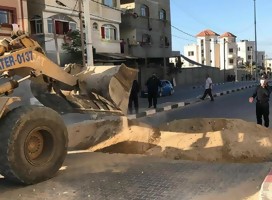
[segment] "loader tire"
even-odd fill
[[[26,106],[22,107],[19,107],[12,110],[2,119],[0,119],[0,174],[2,175],[8,180],[28,185],[44,181],[53,177],[62,165],[67,154],[68,136],[66,127],[62,119],[58,113],[51,109],[46,107],[30,106]]]

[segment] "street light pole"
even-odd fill
[[[255,81],[257,77],[257,70],[258,62],[257,47],[257,36],[256,21],[256,0],[252,0],[254,1],[254,21],[255,37]]]
[[[226,41],[224,37],[223,42],[223,49],[224,47],[223,52],[224,56],[223,54],[224,59],[223,57],[224,61],[223,65],[224,67],[223,75],[224,77],[223,78],[225,83],[225,67],[226,63],[225,56],[225,45]]]

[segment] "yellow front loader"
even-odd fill
[[[22,32],[18,31],[9,39],[5,39],[0,41],[0,133],[0,174],[9,180],[25,184],[32,184],[46,180],[54,176],[61,166],[66,156],[67,152],[68,139],[66,127],[59,113],[76,112],[101,112],[121,115],[127,113],[128,98],[132,82],[137,77],[137,70],[129,68],[124,65],[111,67],[106,66],[92,67],[87,67],[83,69],[77,65],[69,65],[63,69],[48,59],[39,44]],[[13,102],[21,101],[19,97],[11,97],[9,96],[24,80],[30,80],[32,93],[44,106],[22,105],[14,108]]]

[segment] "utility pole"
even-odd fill
[[[256,0],[252,0],[254,1],[254,21],[255,37],[255,67],[256,65],[255,70],[255,81],[257,77],[258,58],[257,51],[257,36],[256,21]]]
[[[167,70],[166,67],[166,59],[165,52],[165,48],[166,44],[165,46],[166,39],[165,32],[165,25],[167,24],[162,25],[164,26],[163,31],[163,78],[166,79]]]
[[[90,0],[83,0],[84,12],[85,30],[86,41],[87,59],[87,64],[88,66],[92,66],[94,65],[93,58],[93,52],[92,41],[92,37],[91,30],[92,32],[90,17]]]
[[[251,45],[251,65],[250,63],[251,67],[251,76],[253,76],[253,49]]]
[[[268,56],[266,54],[265,59],[265,72],[267,76],[267,62]]]
[[[60,54],[58,44],[56,32],[56,22],[54,18],[53,20],[53,29],[54,39],[56,51],[57,60],[57,64],[60,65]]]
[[[238,68],[237,70],[238,66],[239,58],[238,53],[238,49],[236,49],[236,65],[234,67],[235,78],[235,82],[238,82]]]
[[[81,41],[81,45],[82,57],[83,67],[85,67],[86,63],[85,56],[85,52],[84,37],[84,32],[83,25],[82,10],[82,0],[79,0],[79,15],[80,25]]]
[[[224,77],[223,78],[225,83],[225,69],[226,71],[225,67],[226,68],[225,64],[226,66],[225,52],[225,46],[226,40],[224,37],[223,42],[223,49],[224,47],[223,52],[224,56],[223,54],[224,59],[223,57],[224,61],[223,65],[224,67],[223,75]]]

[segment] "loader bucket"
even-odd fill
[[[119,66],[102,66],[88,67],[88,69],[77,75],[79,79],[79,86],[82,92],[83,93],[88,94],[92,92],[96,93],[108,100],[114,103],[122,112],[126,114],[127,112],[129,96],[133,80],[137,79],[138,70],[127,67],[123,64]]]
[[[110,112],[114,113],[117,112],[127,114],[129,95],[133,80],[137,79],[138,70],[129,68],[123,64],[119,66],[96,66],[88,67],[79,73],[78,72],[83,69],[78,65],[70,65],[65,71],[72,74],[78,78],[79,93],[74,91],[75,88],[68,87],[60,82],[53,82],[53,89],[57,94],[48,93],[48,88],[45,83],[43,83],[36,81],[31,83],[31,89],[34,96],[44,105],[50,107],[59,112],[64,113],[74,112],[74,110],[86,113],[94,111],[95,112]]]

